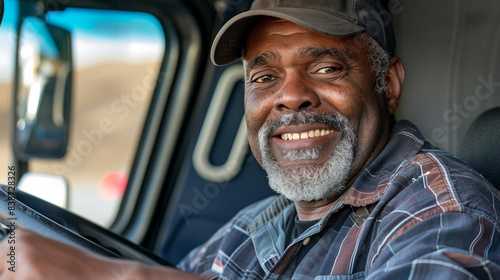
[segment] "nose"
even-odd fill
[[[320,99],[312,84],[309,83],[298,75],[293,75],[284,80],[282,86],[278,92],[276,92],[276,97],[273,104],[275,108],[281,111],[291,110],[297,112],[309,108],[314,108],[320,105]]]

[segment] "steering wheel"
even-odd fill
[[[36,197],[4,185],[0,185],[0,225],[3,229],[3,234],[2,238],[9,234],[8,226],[15,222],[15,228],[22,227],[47,237],[56,240],[109,257],[130,259],[139,261],[150,264],[157,264],[171,266],[168,262],[142,247],[108,230],[52,204]]]

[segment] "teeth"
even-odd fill
[[[326,129],[317,129],[315,130],[311,130],[306,132],[298,133],[285,133],[281,135],[281,139],[286,140],[295,140],[311,138],[322,136],[329,134],[333,131],[332,130]]]

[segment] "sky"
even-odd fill
[[[64,28],[72,32],[74,63],[75,67],[86,67],[102,61],[124,60],[132,62],[157,59],[162,52],[165,44],[162,28],[156,18],[148,14],[131,12],[81,9],[68,9],[61,12],[48,12],[46,20],[50,23]],[[12,79],[15,49],[15,36],[16,32],[14,24],[18,14],[17,0],[5,0],[5,16],[0,28],[0,83]]]
[[[10,0],[5,0],[5,5],[4,18],[0,26],[0,82],[5,82],[6,80],[11,78],[11,74],[13,67],[13,61],[14,63],[13,55],[15,47],[15,43],[14,22],[17,17],[17,6],[16,1]]]

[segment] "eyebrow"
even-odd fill
[[[248,72],[252,69],[258,66],[266,65],[268,62],[273,60],[278,61],[281,59],[281,55],[273,51],[268,51],[247,62],[246,67],[247,72]]]
[[[348,49],[344,50],[337,48],[331,47],[333,48],[305,48],[300,50],[298,55],[304,57],[311,57],[316,59],[324,57],[333,57],[343,59],[347,58],[352,59],[352,53]],[[281,59],[281,55],[274,51],[267,51],[252,60],[248,61],[246,65],[246,69],[247,73],[256,67],[268,64],[269,61],[278,61]]]
[[[300,50],[300,54],[301,56],[317,58],[327,57],[327,56],[331,57],[346,58],[352,58],[352,53],[347,49],[348,50],[344,50],[337,48],[308,48]]]

